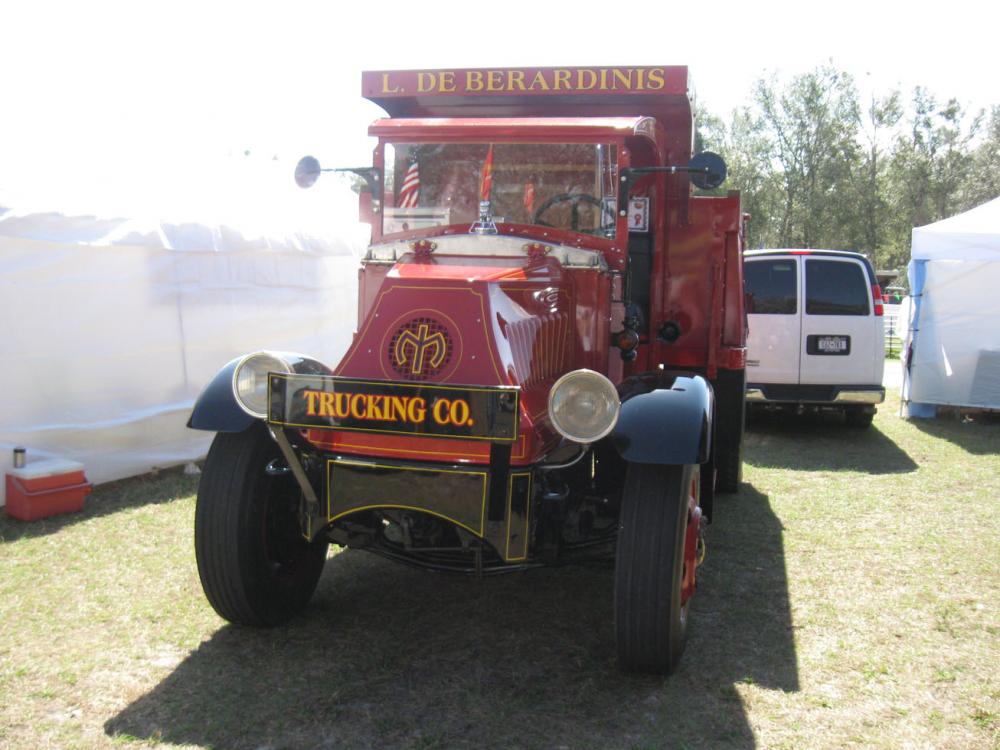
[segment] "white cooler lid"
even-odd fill
[[[46,458],[48,459],[29,460],[23,468],[8,468],[7,475],[28,480],[80,471],[84,470],[84,464],[61,458]]]

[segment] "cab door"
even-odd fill
[[[815,256],[804,256],[804,265],[802,297],[804,301],[801,330],[801,384],[867,385],[881,382],[880,375],[875,372],[875,363],[881,361],[880,342],[877,335],[880,324],[874,313],[871,287],[865,267],[858,259]]]
[[[799,257],[789,255],[746,258],[744,269],[745,285],[748,295],[747,382],[760,384],[798,384],[800,368],[800,341],[802,333],[799,298]]]

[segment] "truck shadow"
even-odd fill
[[[869,428],[860,429],[847,426],[839,415],[804,415],[784,414],[756,418],[749,424],[745,442],[744,459],[753,466],[799,470],[859,471],[875,475],[914,472],[919,466],[902,449],[878,428],[878,423]]]
[[[378,747],[754,747],[754,739],[738,692],[741,683],[790,692],[799,689],[780,525],[765,496],[746,484],[739,495],[721,498],[709,539],[709,557],[692,608],[688,646],[680,670],[670,678],[624,675],[615,667],[612,612],[613,568],[607,562],[553,568],[483,580],[441,576],[408,569],[359,552],[343,552],[330,560],[311,608],[291,624],[268,632],[226,625],[189,655],[165,680],[104,724],[106,733],[217,748]]]

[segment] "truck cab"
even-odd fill
[[[388,114],[368,128],[377,141],[371,165],[353,170],[366,180],[359,207],[373,234],[359,271],[358,330],[340,363],[321,363],[302,353],[254,352],[226,364],[196,404],[189,426],[219,432],[206,461],[196,510],[196,553],[206,598],[225,619],[274,626],[304,608],[314,589],[332,542],[427,568],[482,575],[520,570],[597,554],[615,555],[616,649],[623,668],[670,673],[680,658],[715,491],[736,491],[740,480],[746,349],[740,200],[737,193],[697,195],[693,183],[711,191],[724,180],[724,166],[715,155],[694,155],[686,67],[664,67],[400,71],[365,72],[361,89]],[[298,184],[308,187],[322,172],[317,160],[306,156],[297,169]]]

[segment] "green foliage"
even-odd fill
[[[733,112],[728,124],[696,107],[696,146],[719,150],[729,165],[730,185],[742,191],[744,210],[752,215],[747,241],[748,247],[821,247],[858,250],[868,254],[879,268],[900,269],[909,259],[911,229],[953,215],[1000,195],[1000,106],[994,106],[987,121],[983,112],[970,116],[954,98],[942,105],[925,89],[917,87],[907,103],[898,91],[874,96],[863,106],[853,77],[828,63],[783,83],[773,78],[756,82],[751,105]]]

